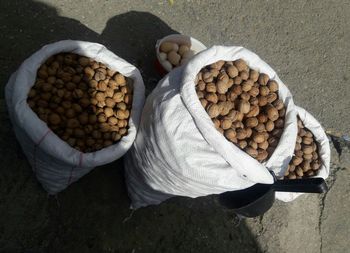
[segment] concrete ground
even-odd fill
[[[348,114],[350,107],[350,4],[347,0],[326,1],[176,1],[171,6],[168,1],[68,1],[14,1],[0,2],[0,85],[0,131],[1,135],[0,152],[0,252],[338,252],[348,252],[350,247],[348,236],[350,232],[350,145],[349,141],[350,121]],[[276,202],[272,209],[261,217],[242,221],[239,225],[235,215],[218,205],[215,197],[211,196],[195,199],[175,198],[160,205],[144,208],[131,213],[123,179],[122,161],[99,167],[55,197],[48,197],[36,180],[13,134],[5,107],[3,89],[10,75],[24,59],[47,43],[67,38],[101,42],[117,54],[140,68],[148,91],[153,89],[160,77],[153,69],[155,40],[173,32],[179,32],[193,36],[208,46],[217,44],[232,45],[242,45],[255,52],[275,69],[293,93],[296,104],[311,112],[322,124],[329,134],[332,148],[332,170],[328,183],[331,190],[325,195],[304,195],[291,203]]]

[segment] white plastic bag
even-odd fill
[[[83,176],[95,167],[112,162],[125,154],[132,144],[135,138],[137,131],[144,101],[144,86],[142,78],[137,68],[117,56],[100,44],[80,41],[65,40],[50,44],[45,46],[23,62],[19,68],[11,77],[6,87],[6,100],[11,121],[13,125],[16,136],[38,179],[46,191],[52,195],[64,189],[70,184]],[[116,144],[95,152],[89,153],[83,153],[71,147],[52,132],[48,127],[46,123],[40,120],[27,104],[27,95],[30,89],[34,84],[36,77],[37,70],[44,61],[51,56],[61,52],[70,52],[89,57],[105,64],[110,68],[118,71],[124,75],[133,79],[134,90],[132,107],[128,133]]]
[[[330,166],[330,149],[329,142],[328,138],[321,125],[313,116],[301,107],[295,106],[298,115],[306,128],[308,128],[313,134],[318,145],[319,153],[320,158],[322,163],[321,167],[316,177],[320,177],[325,179],[329,176]],[[276,198],[282,201],[287,202],[292,201],[304,193],[279,192],[276,192]],[[279,175],[282,176],[288,168],[285,166]]]
[[[163,79],[147,99],[142,116],[139,131],[133,146],[128,153],[125,160],[125,165],[127,185],[133,208],[159,203],[174,195],[195,197],[247,188],[256,183],[272,183],[273,179],[266,167],[278,173],[282,168],[287,166],[293,154],[297,131],[296,115],[291,94],[287,88],[268,64],[261,60],[257,55],[242,47],[231,47],[215,46],[196,55],[184,67],[176,69]],[[239,58],[244,59],[250,67],[268,75],[279,83],[279,97],[284,101],[286,108],[285,129],[274,153],[266,164],[262,164],[225,139],[225,137],[216,130],[210,118],[200,103],[195,90],[195,77],[202,67],[220,60],[235,60]]]

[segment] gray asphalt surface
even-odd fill
[[[1,158],[0,181],[0,252],[347,252],[350,246],[347,236],[350,232],[349,214],[350,184],[350,162],[349,143],[334,136],[332,146],[332,174],[329,180],[330,190],[326,195],[304,195],[292,203],[278,203],[264,216],[242,222],[236,227],[234,215],[217,204],[214,197],[194,199],[176,198],[156,207],[150,207],[136,211],[130,219],[124,220],[130,215],[129,204],[123,178],[121,161],[98,168],[54,198],[49,198],[36,181],[27,162],[14,137],[5,108],[3,89],[11,73],[15,71],[22,61],[45,44],[62,39],[76,39],[99,42],[105,45],[118,55],[137,66],[141,70],[148,92],[153,89],[160,77],[152,67],[155,59],[154,48],[156,40],[168,34],[178,32],[193,36],[208,46],[217,45],[241,45],[253,51],[274,68],[293,94],[295,103],[312,113],[330,133],[337,135],[349,135],[350,131],[350,71],[350,2],[345,0],[331,1],[174,1],[173,6],[167,1],[67,1],[0,1],[0,80]]]

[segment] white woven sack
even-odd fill
[[[45,46],[23,62],[17,71],[13,73],[9,81],[6,86],[6,100],[11,121],[13,125],[16,136],[36,175],[45,190],[50,194],[54,194],[66,188],[68,185],[77,180],[97,166],[109,163],[123,156],[131,146],[135,138],[137,131],[144,102],[144,86],[142,78],[138,69],[124,60],[117,56],[100,44],[81,41],[64,40],[51,44]],[[71,147],[52,132],[48,127],[46,123],[39,119],[35,113],[31,110],[27,103],[27,95],[30,89],[34,84],[36,77],[37,70],[44,61],[51,56],[61,52],[70,52],[92,58],[107,65],[107,67],[118,71],[124,75],[133,79],[134,90],[132,107],[128,133],[118,143],[98,151],[90,153],[83,153]]]
[[[125,160],[126,177],[129,194],[132,201],[132,207],[136,208],[152,204],[157,204],[174,195],[194,197],[221,193],[227,191],[244,189],[256,183],[272,183],[273,179],[266,167],[277,173],[287,166],[293,154],[297,131],[296,115],[291,94],[272,68],[255,54],[242,47],[231,47],[215,46],[196,55],[186,66],[176,69],[163,79],[147,99],[143,112],[137,137]],[[279,97],[284,101],[286,108],[285,128],[275,152],[265,164],[261,164],[227,140],[215,129],[214,125],[198,99],[195,89],[195,77],[202,67],[220,60],[235,60],[239,58],[244,59],[250,67],[268,75],[279,83]]]
[[[304,126],[310,130],[313,134],[318,145],[320,160],[321,158],[321,167],[316,177],[320,177],[325,179],[329,176],[330,166],[330,150],[329,141],[327,136],[320,123],[309,113],[304,109],[300,107],[295,106],[297,113],[304,124]],[[278,192],[276,193],[276,198],[282,201],[287,202],[292,201],[303,194],[305,193]],[[288,168],[286,167],[281,171],[279,175],[282,176]]]

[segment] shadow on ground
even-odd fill
[[[195,199],[175,198],[160,205],[140,209],[132,213],[129,208],[129,202],[123,176],[122,160],[97,168],[82,179],[55,197],[48,197],[36,180],[13,134],[3,99],[5,83],[22,61],[45,44],[63,39],[77,39],[103,43],[115,53],[135,65],[141,70],[147,89],[151,90],[160,78],[154,70],[154,46],[157,39],[175,32],[157,17],[144,12],[130,12],[110,18],[101,36],[75,20],[59,16],[55,9],[42,3],[30,1],[7,1],[1,3],[0,14],[1,33],[0,38],[1,58],[0,80],[2,85],[0,96],[0,131],[2,139],[0,147],[1,160],[0,181],[0,252],[218,252],[260,252],[252,235],[244,224],[235,227],[235,216],[218,205],[213,196]]]

